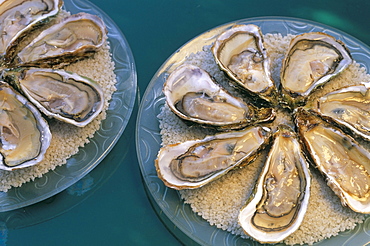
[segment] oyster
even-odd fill
[[[5,0],[0,3],[0,44],[0,57],[7,61],[9,61],[13,56],[15,48],[23,37],[58,13],[63,3],[62,0]]]
[[[53,65],[62,66],[86,57],[93,55],[96,50],[100,48],[106,39],[106,33],[107,31],[102,20],[97,16],[85,13],[79,13],[65,18],[60,22],[46,29],[28,45],[19,51],[12,63],[12,66],[28,66],[49,67]]]
[[[232,169],[243,164],[247,164],[257,156],[258,151],[262,149],[269,141],[271,134],[269,128],[257,126],[257,127],[252,126],[244,130],[235,132],[230,132],[209,136],[201,140],[192,140],[181,143],[166,146],[161,148],[155,163],[158,176],[160,177],[167,186],[176,189],[191,189],[198,188],[216,179],[230,171]]]
[[[31,68],[29,69],[24,69],[8,70],[3,72],[4,78],[15,86],[42,112],[46,115],[77,126],[82,127],[91,122],[102,110],[104,103],[104,95],[100,86],[92,80],[74,73],[67,72],[63,70],[46,69],[38,68]]]
[[[274,111],[269,108],[265,108],[259,109],[233,96],[224,90],[217,84],[213,80],[207,72],[196,66],[190,65],[181,65],[172,72],[165,82],[163,89],[167,103],[173,112],[181,118],[185,120],[195,122],[203,125],[215,127],[221,129],[233,129],[242,128],[251,123],[259,121],[266,121],[274,118]]]
[[[307,209],[310,193],[310,187],[311,179],[307,161],[304,156],[297,137],[293,130],[286,125],[280,125],[277,132],[274,135],[275,139],[269,153],[264,167],[255,187],[254,192],[244,208],[240,211],[238,219],[239,223],[247,234],[259,242],[268,243],[273,243],[281,241],[298,229],[303,219]]]
[[[245,90],[252,96],[256,98],[261,98],[275,105],[278,101],[276,98],[277,91],[274,83],[271,77],[270,70],[270,62],[265,48],[264,47],[262,34],[258,26],[251,24],[247,25],[235,25],[218,36],[212,48],[212,51],[216,62],[223,71],[238,85]]]
[[[302,105],[315,88],[322,85],[345,69],[348,65],[352,63],[352,59],[350,54],[344,44],[328,34],[317,32],[307,33],[296,36],[291,42],[290,44],[281,69],[281,88],[284,96],[290,107],[294,107]]]
[[[7,170],[12,170],[31,166],[40,162],[43,158],[46,151],[50,144],[51,139],[51,135],[48,124],[42,117],[38,110],[22,96],[13,89],[5,82],[0,82],[0,150],[1,156],[0,169]]]
[[[342,204],[348,206],[356,212],[363,213],[370,213],[370,153],[351,137],[345,134],[339,129],[301,108],[296,111],[295,120],[299,130],[299,133],[313,161],[322,174],[326,177],[328,185],[341,200]]]
[[[340,126],[344,126],[352,132],[360,136],[365,139],[370,140],[370,82],[364,83],[360,85],[351,86],[334,91],[318,99],[311,109],[325,118],[335,122]]]

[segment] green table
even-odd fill
[[[0,225],[0,237],[7,246],[22,245],[180,245],[185,242],[189,244],[189,240],[177,239],[182,233],[171,224],[162,222],[150,202],[140,171],[135,148],[135,126],[138,106],[146,88],[152,77],[164,61],[183,44],[192,38],[216,26],[240,19],[263,16],[281,16],[302,18],[322,23],[343,31],[369,45],[370,41],[370,27],[369,22],[370,0],[348,1],[342,0],[312,1],[270,0],[261,1],[233,0],[222,1],[218,0],[146,0],[125,1],[109,0],[90,0],[109,15],[121,29],[130,45],[135,59],[138,79],[138,90],[136,104],[130,121],[118,143],[108,155],[84,180],[94,180],[93,188],[83,194],[71,195],[72,191],[67,190],[46,200],[13,213],[3,214],[3,221]]]

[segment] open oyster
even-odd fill
[[[42,112],[46,115],[77,126],[82,127],[91,122],[102,110],[104,102],[104,97],[103,92],[99,85],[90,79],[62,70],[34,68],[24,69],[8,70],[3,72],[3,77],[15,86]]]
[[[302,105],[307,99],[311,92],[317,87],[322,85],[346,68],[352,61],[351,55],[343,43],[337,40],[328,34],[317,32],[305,33],[297,36],[291,41],[281,69],[281,87],[284,98],[291,108]]]
[[[45,22],[51,17],[55,16],[59,11],[63,3],[62,0],[6,0],[0,2],[0,57],[8,62],[13,56],[15,47],[21,40],[25,36],[33,30]]]
[[[212,50],[215,60],[222,70],[238,85],[249,93],[252,97],[261,98],[275,105],[278,101],[276,97],[276,88],[270,73],[270,62],[265,48],[263,42],[263,37],[258,26],[251,24],[247,25],[235,25],[221,34],[219,35],[212,48]]]
[[[370,82],[364,82],[360,85],[351,86],[331,92],[317,100],[314,104],[311,109],[327,119],[335,122],[340,125],[348,128],[352,132],[360,136],[365,139],[370,140]]]
[[[298,127],[300,135],[310,155],[316,166],[326,178],[328,186],[332,189],[341,200],[342,204],[348,206],[353,210],[360,213],[370,213],[370,153],[351,137],[345,134],[339,129],[299,107],[296,113],[296,123]]]
[[[275,115],[273,110],[269,108],[265,108],[259,109],[250,104],[245,103],[244,101],[233,96],[224,90],[217,84],[213,80],[207,72],[194,65],[181,65],[172,72],[165,82],[163,90],[168,104],[172,111],[182,119],[208,126],[212,126],[218,128],[233,129],[242,128],[249,124],[260,121],[266,121],[272,119]]]
[[[274,141],[261,174],[256,184],[253,195],[247,202],[246,206],[240,211],[238,219],[240,224],[245,232],[257,241],[265,243],[273,243],[281,241],[298,229],[303,219],[306,212],[309,200],[311,179],[307,163],[299,142],[297,136],[291,128],[286,125],[280,125],[277,132],[274,135]]]
[[[106,39],[106,33],[107,31],[104,24],[100,18],[94,15],[83,13],[80,13],[66,17],[58,23],[44,30],[42,33],[23,49],[19,51],[13,62],[13,66],[29,66],[48,67],[59,64],[59,66],[71,63],[80,59],[93,55],[96,50],[100,48]]]
[[[49,147],[51,139],[51,135],[48,124],[42,117],[38,110],[22,96],[18,93],[5,82],[0,82],[0,160],[0,169],[7,170],[12,170],[31,166],[40,162],[43,158],[47,148]]]
[[[160,177],[167,186],[176,189],[189,189],[198,188],[220,177],[228,172],[235,167],[247,164],[256,157],[258,152],[269,142],[271,132],[269,128],[257,126],[253,126],[241,131],[230,132],[209,136],[201,140],[192,140],[181,143],[166,146],[161,148],[155,163],[158,176]]]

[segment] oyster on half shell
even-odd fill
[[[302,140],[305,145],[307,150],[316,166],[327,179],[327,184],[341,200],[342,204],[348,206],[356,212],[363,213],[370,213],[370,152],[352,138],[341,131],[341,130],[326,122],[319,117],[304,110],[300,107],[295,114],[295,120]]]
[[[307,100],[309,95],[318,87],[325,83],[345,69],[348,65],[352,63],[352,59],[348,50],[342,42],[327,34],[318,32],[300,34],[292,39],[281,68],[281,88],[284,98],[290,107],[300,106]]]
[[[311,178],[307,163],[296,134],[291,128],[286,125],[280,125],[277,131],[274,135],[274,142],[269,152],[266,162],[254,189],[253,194],[244,207],[240,211],[238,219],[239,223],[247,234],[259,242],[268,243],[275,243],[281,241],[298,229],[303,219],[306,212],[309,200]]]
[[[320,98],[311,106],[310,110],[312,110],[329,120],[335,122],[343,128],[344,125],[351,132],[365,139],[370,140],[370,82],[364,82],[359,85],[350,86],[329,93]]]
[[[50,144],[51,138],[51,133],[47,122],[42,117],[38,110],[28,101],[5,82],[0,82],[0,161],[0,169],[7,170],[12,170],[31,166],[40,162],[43,158],[46,151]]]
[[[263,36],[258,26],[251,24],[247,25],[235,25],[229,29],[220,34],[213,45],[212,50],[216,62],[223,71],[240,87],[247,91],[253,98],[261,98],[274,105],[278,102],[276,97],[277,91],[274,83],[271,77],[270,70],[270,61],[263,43]]]
[[[23,38],[33,30],[48,20],[48,19],[57,15],[61,8],[63,1],[61,0],[6,0],[0,2],[0,56],[8,63],[13,56],[15,48]]]
[[[220,177],[236,167],[247,164],[258,156],[259,150],[263,149],[269,141],[271,135],[271,131],[268,127],[253,126],[240,131],[222,133],[207,137],[200,140],[191,140],[176,144],[168,145],[161,148],[155,162],[158,177],[162,179],[166,186],[176,189],[191,189],[198,188]]]
[[[106,36],[107,31],[102,20],[97,16],[86,13],[80,13],[68,16],[56,24],[46,29],[28,45],[19,51],[12,63],[12,66],[28,66],[49,67],[53,65],[62,66],[92,55],[103,45],[107,37]]]
[[[79,75],[62,70],[35,68],[21,68],[23,69],[7,70],[3,72],[4,79],[8,81],[18,89],[42,112],[46,115],[77,126],[82,127],[89,123],[101,112],[104,105],[104,95],[102,89],[95,81]]]
[[[233,96],[218,85],[210,76],[207,72],[196,66],[184,64],[178,67],[170,74],[165,83],[163,89],[167,103],[172,111],[178,116],[185,120],[198,123],[205,126],[210,126],[221,129],[235,129],[242,128],[252,123],[271,120],[275,115],[274,111],[270,108],[257,108]]]

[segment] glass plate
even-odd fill
[[[288,34],[300,34],[306,32],[319,31],[327,33],[344,42],[351,51],[353,57],[356,61],[364,66],[369,72],[370,62],[370,48],[358,40],[338,30],[322,24],[300,19],[279,17],[265,17],[259,18],[245,19],[223,25],[210,30],[196,37],[188,42],[173,54],[159,69],[152,79],[145,92],[139,109],[136,130],[136,145],[139,162],[142,174],[151,199],[154,203],[154,207],[158,209],[159,218],[165,216],[163,220],[169,229],[176,235],[176,227],[180,230],[181,237],[186,236],[201,245],[262,245],[251,240],[244,239],[210,225],[204,220],[193,212],[190,207],[181,200],[177,191],[167,188],[157,176],[154,164],[155,159],[161,143],[159,124],[157,117],[165,101],[162,91],[162,87],[166,77],[170,71],[183,62],[187,55],[202,50],[203,45],[208,45],[212,43],[217,35],[227,28],[235,24],[255,24],[261,27],[262,33],[280,33],[284,36]],[[337,236],[320,242],[314,245],[342,245],[345,243],[349,245],[363,245],[370,241],[370,217],[368,217],[364,223],[353,230],[341,233]]]
[[[107,118],[102,123],[100,128],[95,134],[90,143],[81,148],[77,154],[67,160],[66,164],[46,173],[43,177],[24,184],[20,187],[10,189],[8,192],[0,192],[0,212],[12,210],[36,203],[52,196],[64,190],[82,178],[103,160],[119,139],[127,125],[133,109],[137,90],[137,78],[135,65],[133,56],[129,46],[124,36],[118,27],[107,14],[88,1],[84,0],[64,0],[64,9],[72,13],[85,12],[97,15],[104,20],[108,31],[108,38],[111,48],[112,58],[115,63],[115,73],[117,77],[117,89],[114,93],[107,112]]]
[[[37,203],[24,207],[5,212],[0,212],[0,245],[6,240],[10,230],[23,228],[47,221],[65,213],[83,202],[87,199],[102,187],[116,171],[124,161],[127,161],[134,147],[127,139],[131,139],[134,135],[134,131],[124,131],[121,138],[117,141],[116,145],[119,146],[119,154],[115,154],[115,149],[106,156],[103,161],[82,178],[61,192],[49,198]],[[127,129],[133,129],[135,122],[131,119],[127,125]]]

